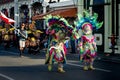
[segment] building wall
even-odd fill
[[[109,48],[110,46],[110,40],[107,38],[111,35],[112,31],[111,33],[112,25],[110,23],[112,22],[111,15],[112,17],[111,11],[112,13],[111,9],[112,11],[111,7],[113,6],[109,5],[105,5],[104,8],[104,13],[105,17],[104,20],[104,24],[105,28],[104,26],[105,33],[104,37],[105,45],[104,43],[105,48],[104,46],[104,52],[107,52],[105,53],[109,52],[110,53],[111,52]],[[112,2],[107,2],[107,0],[104,2],[106,3],[110,3]]]
[[[31,5],[34,3],[40,1],[38,2],[42,2],[42,0],[14,0],[11,2],[7,2],[4,4],[0,5],[0,11],[3,9],[7,9],[9,17],[8,15],[8,17],[15,18],[13,19],[17,21],[16,22],[14,26],[19,27],[20,22],[23,22],[21,21],[22,19],[20,18],[24,17],[25,14],[22,13],[21,15],[20,8],[21,6],[26,5],[27,5],[27,6],[29,10],[29,15],[28,13],[29,18],[26,19],[30,21],[26,21],[29,22],[30,22],[31,16],[32,18],[33,13],[31,9]],[[10,10],[13,6],[14,8],[14,15],[11,17],[10,14]]]
[[[119,2],[118,9],[119,11],[118,12],[119,17],[118,15],[119,19],[118,17],[119,21],[118,19],[119,22],[118,23],[119,25],[119,29],[118,27],[119,33],[118,38],[119,38],[117,43],[118,45],[118,49],[117,53],[120,53],[120,4]]]
[[[102,0],[97,1],[99,0],[93,0],[92,11],[98,14],[98,16],[97,20],[100,22],[104,21],[104,1]],[[95,30],[93,31],[95,36],[96,36],[96,42],[98,50],[99,51],[101,52],[104,51],[104,23],[103,25],[99,30]]]
[[[120,4],[119,3],[118,15],[115,14],[117,14],[116,11],[117,11],[116,6],[117,5],[116,0],[114,0],[114,4],[113,6],[112,0],[105,0],[105,3],[110,3],[106,5],[104,5],[104,16],[105,14],[104,23],[104,27],[105,25],[104,30],[105,30],[104,41],[105,41],[104,44],[105,48],[104,46],[104,52],[107,53],[111,53],[111,49],[109,49],[111,45],[110,41],[111,40],[107,38],[110,37],[112,34],[113,32],[116,36],[117,34],[117,36],[119,39],[116,39],[116,43],[117,42],[115,47],[119,49],[117,50],[115,50],[115,54],[120,54]],[[119,15],[119,19],[118,20],[119,22],[118,22],[119,26],[115,23],[117,23],[117,19],[116,19]],[[119,33],[118,35],[117,33],[117,29]],[[113,7],[114,5],[114,9],[112,9]],[[114,24],[113,22],[114,20]]]

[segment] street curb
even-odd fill
[[[115,59],[105,58],[100,57],[96,59],[96,60],[108,62],[111,62],[120,64],[120,60],[119,59]]]
[[[100,56],[100,55],[96,57],[96,59],[94,59],[99,61],[104,61],[104,62],[113,62],[113,63],[119,63],[120,64],[120,59],[115,59],[116,58],[108,57],[108,56]],[[72,56],[72,58],[69,59],[74,59],[77,60],[76,58],[78,58],[79,54],[67,54],[69,56],[70,55]],[[74,56],[74,57],[73,57]]]

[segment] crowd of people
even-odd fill
[[[44,44],[46,41],[44,40],[46,40],[45,36],[48,36],[44,34],[43,35],[44,31],[39,30],[35,27],[35,23],[34,21],[30,24],[29,25],[23,22],[21,24],[19,28],[14,27],[8,24],[4,24],[0,29],[0,38],[1,36],[0,41],[1,46],[2,44],[4,45],[4,49],[6,50],[12,47],[15,47],[19,49],[20,51],[20,55],[21,57],[23,53],[25,48],[29,48],[27,49],[29,54],[35,54],[39,53],[40,49],[44,48]]]

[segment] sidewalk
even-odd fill
[[[110,55],[111,53],[110,54],[98,52],[97,60],[107,61],[116,63],[120,63],[120,54],[119,54]]]
[[[120,63],[120,54],[118,54],[112,55],[101,52],[98,52],[97,56],[95,60],[105,61],[109,62]],[[68,59],[73,60],[79,60],[79,53],[68,53],[67,56],[69,56]]]

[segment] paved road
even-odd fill
[[[72,54],[68,54],[67,57],[68,58],[67,63],[68,64],[64,65],[65,73],[58,73],[57,70],[57,65],[52,66],[54,67],[52,71],[50,73],[47,69],[47,67],[48,66],[44,65],[45,57],[44,53],[42,53],[38,55],[33,55],[25,54],[22,58],[18,56],[18,52],[16,51],[10,51],[0,50],[0,80],[120,80],[119,71],[120,73],[120,64],[118,64],[110,62],[105,62],[98,60],[95,61],[95,65],[96,70],[90,71],[84,71],[82,70],[83,66],[77,59],[74,59],[77,57],[74,57],[75,55],[72,56]]]

